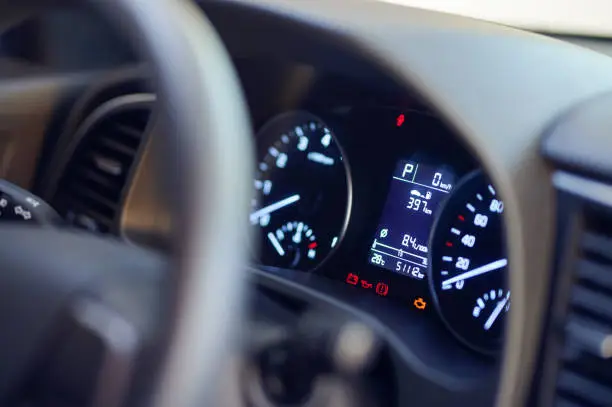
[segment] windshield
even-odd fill
[[[591,36],[612,37],[612,1],[608,0],[382,0],[389,2],[408,5],[426,9],[442,11],[492,21],[525,29],[553,33]]]

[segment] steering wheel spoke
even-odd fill
[[[29,397],[33,394],[18,394],[23,388],[39,397],[53,393],[55,386],[67,393],[66,383],[77,383],[79,387],[96,389],[94,399],[99,405],[116,406],[128,383],[137,357],[150,344],[154,343],[160,332],[160,315],[165,307],[163,291],[169,262],[157,254],[80,232],[19,226],[5,226],[0,229],[0,268],[6,272],[0,273],[0,287],[4,288],[0,300],[0,324],[3,332],[0,336],[0,357],[5,362],[0,365],[0,403],[18,397]],[[53,379],[58,371],[64,376],[60,381]],[[76,388],[72,394],[76,397],[81,390]],[[33,393],[32,384],[41,386]],[[27,250],[22,249],[26,241]],[[75,380],[65,380],[70,376]]]
[[[76,1],[0,0],[0,31],[35,14],[59,7],[87,7],[99,17],[107,19],[132,45],[152,73],[158,98],[152,120],[163,124],[163,131],[152,134],[161,140],[155,168],[163,196],[169,199],[173,229],[172,253],[166,259],[124,243],[72,231],[42,228],[0,227],[0,361],[0,405],[19,404],[25,395],[33,406],[46,395],[71,398],[76,404],[108,406],[142,403],[143,398],[154,405],[178,407],[216,403],[220,366],[228,360],[230,339],[242,315],[243,290],[246,280],[242,278],[251,237],[245,231],[243,215],[248,213],[251,195],[251,172],[254,167],[251,127],[238,79],[223,44],[197,6],[189,1],[143,0]],[[0,113],[10,114],[10,104],[0,104]],[[227,156],[227,144],[233,147],[231,158]]]

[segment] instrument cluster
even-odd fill
[[[494,355],[499,351],[504,325],[504,318],[510,308],[510,292],[506,284],[508,264],[503,235],[503,201],[484,171],[441,121],[427,111],[382,107],[358,107],[317,114],[301,110],[284,113],[269,120],[257,133],[258,165],[253,184],[255,195],[249,221],[260,235],[260,250],[253,255],[262,268],[293,269],[342,281],[349,286],[400,302],[430,318],[439,318],[462,344],[482,354]]]

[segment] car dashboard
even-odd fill
[[[406,59],[383,63],[380,56],[398,49],[404,38],[374,47],[382,32],[371,25],[367,42],[357,44],[350,40],[355,34],[342,11],[318,2],[321,13],[275,1],[257,6],[238,1],[201,3],[228,48],[249,106],[257,165],[253,170],[253,196],[249,213],[244,213],[245,233],[257,237],[247,275],[255,288],[249,307],[251,325],[292,327],[301,316],[314,313],[324,320],[332,308],[370,323],[385,344],[385,357],[367,373],[383,405],[493,405],[502,385],[509,395],[526,365],[544,369],[550,356],[539,356],[551,316],[544,303],[550,302],[548,273],[554,239],[554,187],[548,181],[553,167],[572,172],[589,158],[582,156],[577,165],[560,143],[541,146],[541,134],[557,134],[554,125],[571,108],[612,86],[607,58],[548,38],[526,39],[501,27],[501,34],[483,39],[478,32],[489,28],[477,24],[472,31],[444,14],[433,18],[431,36],[419,10],[413,13]],[[156,136],[164,127],[150,119],[158,96],[150,86],[151,72],[140,61],[109,38],[102,70],[75,66],[71,53],[62,54],[52,34],[69,22],[78,26],[75,15],[62,14],[20,30],[46,33],[47,64],[63,67],[61,91],[55,90],[57,77],[39,83],[38,94],[50,95],[46,130],[31,138],[14,142],[21,159],[8,166],[2,176],[36,193],[58,211],[64,227],[77,227],[165,254],[173,247],[174,229],[168,210],[175,198],[160,195],[156,159],[166,152]],[[567,70],[580,73],[590,58],[605,67],[593,74],[600,82],[574,84],[569,95],[558,96],[570,73],[553,76],[535,69],[558,44],[557,62],[575,61]],[[21,69],[41,69],[40,55],[23,55],[8,35],[3,57]],[[71,45],[78,52],[107,29],[89,25]],[[530,340],[526,354],[515,351],[508,362],[508,347]],[[393,27],[396,6],[386,5],[381,12]],[[402,65],[418,73],[408,85],[401,75]],[[518,62],[525,49],[533,51],[529,69]],[[449,46],[447,29],[454,33],[457,46]],[[575,192],[566,178],[562,188]],[[551,165],[536,160],[546,154]],[[572,57],[586,55],[584,65]],[[232,157],[232,145],[226,145],[226,155]],[[507,46],[506,52],[496,51],[499,44]],[[538,391],[526,397],[538,400]]]
[[[413,93],[401,92],[383,76],[352,77],[321,66],[292,61],[262,61],[257,58],[237,58],[235,62],[250,106],[258,162],[253,177],[253,198],[250,216],[245,214],[245,229],[257,236],[258,246],[252,248],[252,277],[266,294],[268,285],[293,284],[381,319],[380,334],[391,337],[401,351],[411,353],[422,365],[417,376],[444,386],[464,385],[483,398],[495,383],[505,316],[510,308],[510,295],[506,283],[502,229],[503,203],[470,149],[461,142],[447,123]],[[70,225],[99,233],[112,234],[136,245],[164,252],[172,246],[172,228],[167,207],[172,203],[157,196],[154,156],[159,147],[154,137],[145,134],[147,118],[156,96],[148,91],[143,70],[128,70],[106,76],[78,103],[80,119],[64,130],[50,165],[64,170],[49,172],[42,184],[43,194]],[[479,278],[477,285],[445,281],[495,262],[493,272]],[[281,301],[282,307],[300,307],[294,293]],[[99,101],[100,91],[115,90]],[[126,138],[129,133],[144,134],[139,139]],[[227,154],[232,155],[232,145],[227,145]],[[125,96],[129,88],[137,90]],[[429,272],[435,264],[435,276]]]
[[[322,74],[318,79],[316,68],[297,65],[293,70],[315,72],[301,84],[295,79],[291,84],[294,88],[305,87],[306,93],[292,99],[285,96],[291,89],[273,81],[264,70],[253,69],[257,64],[237,62],[251,104],[258,161],[254,174],[252,211],[248,222],[258,237],[259,246],[252,249],[254,267],[280,276],[293,269],[315,278],[329,279],[365,295],[383,297],[405,308],[405,313],[446,323],[436,309],[440,304],[426,279],[429,261],[435,262],[440,272],[455,274],[487,264],[486,259],[503,261],[500,215],[503,211],[503,203],[489,183],[471,198],[458,197],[446,216],[464,220],[465,232],[458,234],[451,219],[441,221],[442,208],[457,185],[461,190],[470,178],[486,179],[478,163],[443,121],[414,97],[372,90],[372,84]],[[121,235],[137,244],[170,239],[170,233],[160,235],[159,222],[150,222],[154,230],[129,226],[139,223],[129,218],[151,211],[154,219],[168,218],[163,207],[153,205],[156,201],[130,196],[128,210],[123,214]],[[491,304],[507,295],[503,270],[485,287],[477,289],[463,311],[468,322],[494,291]],[[501,329],[489,339],[471,341],[472,331],[456,337],[474,356],[492,363],[499,348]],[[482,260],[475,254],[476,238],[489,239],[496,240],[488,247]],[[137,169],[138,179],[154,180],[144,169]],[[455,326],[461,326],[461,316],[453,315]],[[452,263],[443,268],[437,264],[450,258]],[[431,240],[444,241],[433,250]],[[148,187],[135,185],[132,189],[152,190]],[[279,94],[270,93],[277,86]],[[454,338],[452,328],[447,336]]]

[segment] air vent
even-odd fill
[[[548,328],[543,344],[543,352],[546,356],[543,361],[543,372],[550,372],[550,380],[542,379],[540,391],[550,394],[554,406],[592,407],[599,406],[612,406],[612,200],[612,187],[606,184],[559,172],[555,177],[555,183],[560,192],[559,197],[558,231],[559,235],[557,259]],[[552,386],[547,390],[546,382]]]
[[[566,335],[557,382],[558,401],[570,402],[580,406],[612,406],[612,217],[603,216],[591,209],[585,218],[585,229],[581,238],[579,256],[576,263],[574,281],[569,296],[569,304],[565,327]]]
[[[56,209],[72,224],[89,230],[104,233],[115,233],[124,190],[129,181],[143,139],[155,96],[148,94],[134,94],[119,97],[106,102],[94,111],[83,123],[76,133],[73,153],[65,164],[63,174],[58,184],[53,202]]]

